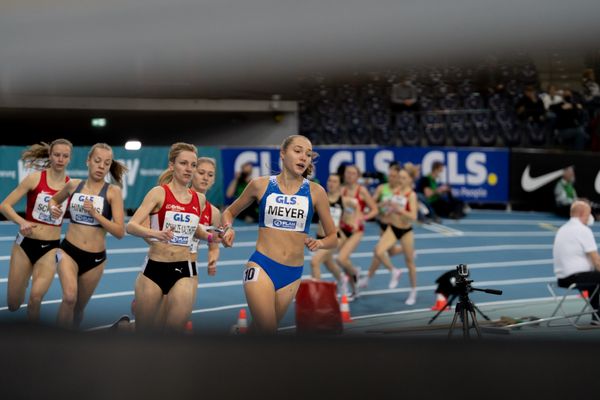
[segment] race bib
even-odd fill
[[[77,223],[96,226],[99,225],[98,221],[94,218],[83,208],[84,202],[87,199],[92,200],[94,208],[98,214],[102,214],[104,203],[104,197],[100,196],[80,193],[75,193],[72,197],[70,207],[71,220]]]
[[[335,204],[334,206],[330,206],[330,213],[336,227],[339,227],[339,225],[342,215],[342,209],[339,204]]]
[[[272,193],[267,198],[265,203],[264,218],[264,226],[282,230],[300,232],[305,230],[309,204],[307,197],[303,196],[278,194]]]
[[[405,196],[401,195],[395,195],[389,200],[393,203],[398,205],[400,207],[399,208],[403,209],[406,207],[408,200]]]
[[[67,201],[66,199],[62,204],[61,210],[62,210],[61,216],[57,219],[53,219],[50,212],[49,207],[49,201],[53,195],[46,193],[39,193],[36,198],[32,212],[32,219],[48,224],[55,225],[60,225],[62,221],[64,215],[66,211]]]
[[[257,282],[260,271],[260,268],[253,267],[249,267],[245,269],[243,274],[244,274],[243,280],[244,284],[250,282]]]
[[[163,229],[166,230],[172,230],[174,237],[168,242],[171,244],[181,246],[191,246],[193,238],[199,223],[199,216],[195,214],[183,212],[171,211],[166,211],[164,220]]]

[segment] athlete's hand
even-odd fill
[[[166,243],[170,242],[173,237],[174,237],[173,228],[168,228],[170,229],[159,231],[154,231],[158,233],[156,233],[155,238],[160,241]]]
[[[96,211],[93,205],[93,201],[88,198],[86,198],[83,203],[83,207],[84,211],[85,211],[92,216],[95,216],[96,212]]]
[[[315,239],[311,237],[306,237],[305,240],[305,244],[308,249],[313,252],[321,248],[322,246],[322,241],[320,240]]]
[[[33,231],[33,229],[37,227],[37,224],[32,223],[28,221],[27,221],[21,225],[20,226],[19,232],[24,236],[30,236]]]
[[[209,245],[213,243],[220,243],[223,241],[222,236],[222,234],[212,233],[209,234],[212,236],[209,236],[210,240],[206,242]]]
[[[57,219],[61,217],[62,213],[62,205],[54,205],[50,207],[50,213],[53,219]]]
[[[226,229],[225,233],[219,235],[222,239],[222,244],[226,247],[232,247],[235,237],[235,232],[233,228],[229,227],[230,228]]]
[[[209,259],[208,261],[207,268],[207,272],[209,276],[215,276],[216,274],[216,268],[217,260],[215,259]]]

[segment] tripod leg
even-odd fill
[[[473,323],[473,327],[474,326],[477,333],[477,337],[480,338],[481,338],[481,333],[480,328],[477,321],[475,311],[471,310],[470,311]]]
[[[452,306],[452,303],[456,297],[457,296],[453,295],[452,296],[447,302],[445,307],[440,310],[429,320],[428,325],[430,325],[446,308],[447,307]]]
[[[457,319],[459,315],[459,312],[457,308],[456,310],[453,319],[453,320],[449,329],[448,335],[448,339],[450,339],[452,336],[453,331],[455,327]]]
[[[474,304],[472,304],[474,308],[482,317],[488,321],[491,321],[491,319],[486,315]]]
[[[470,337],[469,331],[470,327],[469,324],[468,315],[469,315],[467,310],[466,307],[462,307],[461,310],[461,318],[463,326],[462,325],[463,333],[463,338],[465,339],[469,339]]]

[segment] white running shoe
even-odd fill
[[[365,277],[360,278],[358,284],[358,286],[360,289],[364,289],[368,287],[369,279],[371,279],[367,276],[363,276]]]
[[[392,269],[389,285],[388,284],[389,289],[393,289],[397,287],[401,276],[402,274],[402,270],[397,268],[393,270]]]
[[[349,291],[348,284],[349,286],[349,279],[347,275],[345,273],[342,277],[342,281],[340,289],[342,295],[348,295]]]
[[[415,304],[416,302],[417,295],[417,291],[415,290],[411,290],[408,297],[405,302],[405,304],[411,306]]]

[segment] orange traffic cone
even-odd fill
[[[246,315],[246,311],[244,308],[240,309],[237,324],[237,331],[239,334],[243,334],[247,333],[248,328]]]
[[[445,296],[439,293],[438,292],[435,304],[431,308],[431,310],[436,311],[445,310],[449,310],[450,308],[447,304],[447,300]]]
[[[348,323],[353,322],[350,315],[350,310],[348,302],[347,297],[346,295],[342,295],[340,307],[341,314],[343,323]]]
[[[184,332],[187,334],[192,334],[193,332],[193,325],[191,320],[190,320],[188,321],[187,321],[184,328]]]

